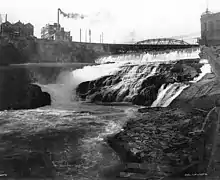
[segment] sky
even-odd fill
[[[208,1],[209,10],[215,12],[220,12],[220,0],[36,0],[0,0],[0,14],[8,14],[8,21],[13,23],[19,21],[26,23],[31,22],[34,26],[34,32],[35,36],[40,37],[41,28],[47,24],[57,22],[57,9],[59,8],[66,13],[78,13],[88,16],[83,19],[69,19],[60,15],[60,24],[66,31],[70,31],[74,41],[79,41],[80,27],[82,30],[82,41],[85,41],[85,33],[86,29],[91,29],[92,35],[92,42],[100,42],[100,35],[103,31],[104,36],[103,39],[105,43],[124,43],[134,41],[138,41],[151,38],[173,37],[187,35],[200,35],[200,16],[206,9]]]

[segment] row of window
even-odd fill
[[[204,29],[208,31],[213,31],[214,29],[219,30],[220,30],[220,20],[216,20],[215,23],[212,21],[208,21],[208,24],[206,21],[204,24]]]

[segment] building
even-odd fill
[[[16,37],[29,37],[34,36],[34,26],[30,23],[25,24],[20,22],[20,21],[17,22],[13,24],[8,21],[5,22],[1,24],[0,32],[1,36]]]
[[[55,34],[57,29],[61,27],[58,27],[57,23],[52,24],[54,25],[47,24],[45,27],[41,28],[41,38],[44,39],[52,39],[50,40],[54,39],[54,34]]]
[[[56,23],[55,23],[52,25],[48,24],[44,27],[41,30],[41,38],[44,39],[54,40],[61,41],[72,41],[72,37],[70,36],[70,32],[67,32]]]
[[[213,13],[209,11],[208,12],[208,8],[205,13],[202,14],[200,19],[201,23],[201,37],[200,44],[211,44],[213,45],[220,44],[220,12],[218,13]]]

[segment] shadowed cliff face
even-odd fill
[[[164,92],[164,96],[152,105],[155,106],[167,106],[166,100],[167,100],[165,95],[169,93],[169,97],[175,96],[176,92],[181,93],[189,84],[189,82],[194,80],[201,72],[200,68],[204,65],[199,63],[199,60],[189,61],[185,60],[185,61],[174,62],[169,64],[163,63],[154,63],[146,65],[125,65],[121,67],[119,71],[118,71],[112,75],[104,76],[98,79],[91,81],[84,82],[79,85],[76,90],[77,95],[82,99],[87,99],[93,102],[97,101],[108,102],[131,102],[137,105],[151,106],[153,102],[157,99],[159,93]],[[164,97],[164,102],[161,103],[163,100]]]
[[[36,85],[31,84],[31,80],[28,71],[24,68],[0,67],[0,110],[19,109],[26,109],[35,108],[47,105],[50,105],[51,101],[50,95],[47,93],[42,91],[40,87]]]

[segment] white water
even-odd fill
[[[197,77],[192,81],[189,81],[194,83],[197,82],[203,78],[207,73],[211,73],[211,68],[210,64],[204,64],[201,68],[201,72],[199,76]],[[201,60],[200,62],[202,62]]]
[[[127,97],[137,94],[137,90],[145,79],[155,74],[157,70],[158,65],[158,61],[169,61],[183,59],[189,59],[198,58],[199,50],[197,49],[192,49],[190,50],[179,51],[175,51],[168,53],[158,53],[154,55],[152,54],[140,54],[111,56],[98,59],[97,61],[100,63],[104,63],[110,61],[115,63],[108,64],[104,64],[89,66],[85,66],[84,68],[75,70],[71,73],[65,74],[60,75],[58,84],[50,85],[45,87],[52,95],[54,102],[59,103],[70,103],[74,95],[74,91],[75,87],[82,82],[94,80],[100,77],[107,75],[113,74],[121,69],[126,70],[122,76],[122,81],[115,85],[109,88],[116,90],[119,89],[119,95],[123,93],[128,89],[130,90]],[[169,105],[176,97],[180,95],[182,91],[190,85],[179,83],[175,83],[173,84],[169,84],[165,89],[163,84],[160,88],[157,99],[153,102],[152,107],[159,106],[165,107]],[[194,83],[200,81],[205,74],[212,72],[210,66],[204,59],[203,62],[204,64],[201,68],[201,74],[189,83]],[[133,67],[128,65],[125,65],[128,63],[133,64]],[[140,68],[141,65],[144,68]],[[150,62],[152,63],[145,63]]]
[[[179,96],[182,91],[188,87],[190,86],[185,84],[179,83],[173,83],[175,84],[170,84],[165,88],[164,89],[165,84],[163,84],[159,90],[157,98],[152,104],[151,107],[165,107],[169,106],[172,101],[177,97]]]
[[[109,62],[128,62],[139,63],[154,62],[173,61],[183,59],[195,59],[199,58],[199,54],[200,50],[199,48],[189,48],[191,49],[179,50],[175,50],[162,52],[146,53],[133,54],[119,55],[114,55],[100,58],[96,60],[96,63],[101,63],[101,64]]]

